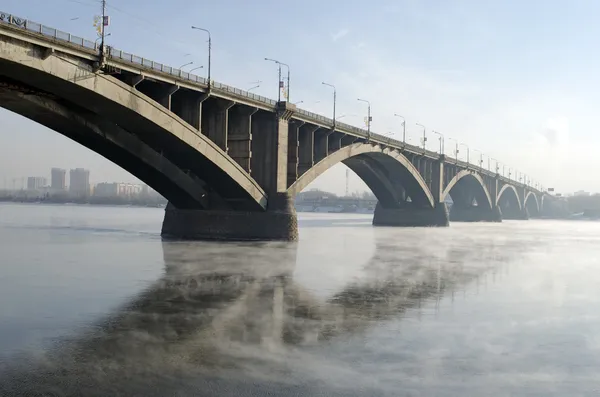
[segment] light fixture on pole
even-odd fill
[[[435,134],[439,136],[440,148],[440,155],[444,155],[445,153],[444,140],[444,136],[442,133],[435,131],[431,131]]]
[[[426,150],[426,144],[427,140],[426,133],[426,127],[424,125],[417,123],[416,124],[417,126],[421,126],[423,129],[423,136],[422,141],[424,153]]]
[[[403,136],[402,140],[404,145],[406,144],[406,122],[404,117],[400,115],[395,113],[394,116],[397,117],[401,118],[402,120],[403,133],[402,138]]]
[[[180,71],[186,66],[190,65],[194,63],[195,62],[191,61],[182,65],[178,68]]]
[[[470,164],[470,150],[468,146],[469,145],[463,144],[465,143],[460,143],[460,145],[466,147],[467,151],[467,164]]]
[[[495,171],[497,175],[499,170],[499,165],[497,164],[499,164],[498,160],[494,158],[488,157],[488,163],[490,159],[494,161],[495,163]],[[488,171],[490,167],[489,168],[489,164],[488,167]]]
[[[454,141],[455,143],[455,157],[456,163],[458,163],[459,145],[459,141],[453,138],[447,138],[451,141]]]
[[[473,149],[473,151],[478,152],[480,154],[479,165],[480,168],[483,168],[483,154],[484,156],[483,152],[477,149]]]
[[[371,123],[372,119],[371,114],[371,105],[369,101],[362,99],[359,98],[356,100],[367,103],[368,105],[367,125],[367,143],[370,142],[370,138],[371,134],[370,129],[371,131]]]
[[[211,34],[209,30],[202,28],[194,26],[190,27],[196,30],[200,30],[206,32],[208,35],[208,68],[207,73],[208,85],[209,90],[211,86],[211,51],[212,45]]]
[[[333,88],[333,119],[332,117],[333,123],[333,130],[335,130],[336,126],[336,88],[334,85],[324,82],[322,82],[322,85],[325,85],[330,87]]]
[[[190,69],[189,73],[190,73],[195,70],[202,69],[203,69],[203,65],[199,66],[198,66],[194,68]]]
[[[275,62],[278,66],[279,79],[278,86],[279,84],[278,102],[280,102],[281,96],[281,90],[286,88],[283,86],[283,82],[281,76],[281,67],[282,65],[286,67],[287,69],[287,84],[286,101],[288,101],[289,103],[290,97],[290,70],[289,65],[286,64],[274,59],[268,58],[263,58],[267,61]]]

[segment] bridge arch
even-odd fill
[[[539,203],[538,197],[534,192],[530,191],[526,194],[524,202],[524,208],[526,208],[529,214],[534,215],[536,216],[540,214],[541,210],[540,201]]]
[[[389,208],[394,208],[398,206],[400,199],[398,187],[395,183],[400,183],[412,201],[418,205],[433,208],[435,204],[433,197],[427,185],[413,164],[402,154],[398,151],[385,148],[381,146],[364,143],[356,143],[337,150],[316,164],[306,172],[288,188],[288,193],[293,196],[299,193],[319,176],[334,165],[342,162],[355,172],[370,188],[384,207]],[[393,174],[393,178],[389,177]]]
[[[444,199],[454,190],[470,191],[473,195],[479,205],[491,209],[495,203],[492,199],[483,179],[480,175],[469,170],[462,170],[450,181],[444,190],[441,198]]]
[[[509,205],[516,205],[516,209],[521,210],[523,207],[517,191],[515,187],[509,184],[504,184],[500,190],[498,194],[497,201],[498,205],[500,205],[502,200],[506,200]]]
[[[264,210],[267,205],[267,195],[255,180],[239,165],[207,137],[154,100],[108,74],[96,73],[91,66],[71,59],[65,54],[47,56],[44,49],[21,44],[21,42],[3,42],[1,48],[3,56],[0,62],[0,81],[4,91],[25,91],[34,96],[50,97],[68,109],[82,109],[107,121],[132,135],[149,148],[160,154],[160,159],[168,159],[176,167],[200,181],[200,185],[206,186],[227,205],[235,209]],[[121,166],[152,186],[161,183],[148,176],[138,175],[140,168],[132,165],[141,163],[130,155],[121,162]],[[34,115],[17,103],[25,97],[13,97],[11,104],[4,100],[0,105],[35,120]],[[103,143],[96,139],[88,141],[87,147],[107,157],[107,149],[101,149],[102,144],[109,145],[108,138]],[[62,134],[61,127],[54,124],[48,126]],[[44,123],[43,117],[37,117],[38,122]],[[162,169],[162,164],[156,164],[157,169]],[[171,178],[166,174],[159,176],[163,178]]]
[[[131,173],[147,184],[152,184],[155,190],[167,198],[175,205],[181,208],[201,208],[207,205],[207,191],[195,180],[167,159],[163,158],[137,138],[115,125],[110,124],[91,113],[73,106],[67,106],[49,97],[43,97],[7,90],[0,88],[0,106],[26,117],[60,133],[87,148],[94,148],[94,151]]]

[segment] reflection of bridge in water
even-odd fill
[[[0,374],[0,394],[10,393],[13,386],[35,390],[66,390],[87,395],[107,395],[114,391],[142,392],[146,395],[164,395],[164,390],[188,381],[194,384],[201,377],[216,377],[219,371],[239,371],[263,379],[284,374],[286,366],[283,358],[291,351],[362,333],[386,320],[400,320],[407,312],[435,305],[449,291],[459,290],[491,269],[497,268],[518,251],[517,240],[509,242],[511,250],[491,240],[480,242],[476,250],[467,239],[455,239],[432,252],[426,249],[399,252],[392,242],[379,241],[373,256],[363,267],[364,277],[323,298],[295,281],[293,276],[296,260],[296,246],[271,244],[257,245],[230,245],[206,244],[199,250],[197,245],[185,243],[163,243],[166,272],[160,280],[83,335],[61,343],[43,359],[18,362]]]

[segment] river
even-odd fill
[[[300,239],[298,243],[247,243],[163,242],[159,234],[163,213],[160,209],[63,205],[0,205],[0,396],[257,396],[261,395],[304,396],[596,396],[600,391],[600,248],[600,222],[508,221],[498,224],[453,224],[448,228],[372,228],[370,214],[299,214]]]

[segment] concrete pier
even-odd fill
[[[170,205],[166,207],[161,236],[166,239],[199,240],[252,241],[298,241],[298,229],[297,216],[291,198],[286,194],[278,194],[270,199],[268,210],[263,212],[218,210],[183,210],[177,209]]]
[[[528,220],[529,218],[529,214],[526,208],[520,209],[516,209],[506,208],[501,211],[503,212],[502,213],[503,219],[510,220]]]
[[[413,206],[408,206],[401,208],[390,209],[384,208],[378,203],[374,213],[373,224],[375,226],[419,227],[427,226],[434,227],[445,227],[449,226],[449,217],[447,208],[445,203],[440,203],[434,208],[421,208]]]
[[[451,222],[502,222],[502,213],[499,207],[497,206],[492,207],[492,209],[478,206],[464,207],[455,205],[451,208],[449,216]]]

